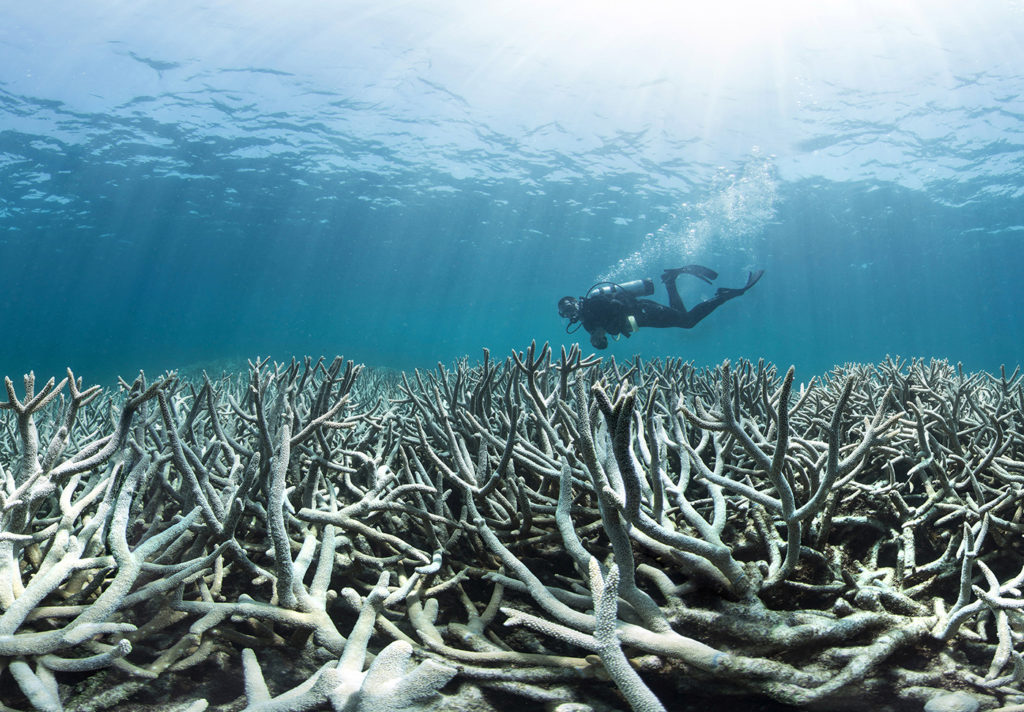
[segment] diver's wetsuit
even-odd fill
[[[663,278],[669,297],[669,305],[665,306],[649,299],[635,297],[623,290],[616,290],[609,293],[598,293],[584,299],[580,306],[580,320],[584,329],[593,334],[597,328],[612,336],[619,335],[629,336],[639,327],[667,328],[672,327],[691,328],[722,304],[745,293],[761,276],[760,271],[751,275],[747,285],[742,288],[720,288],[714,297],[700,303],[690,310],[686,309],[678,292],[675,280],[681,271],[670,270]]]

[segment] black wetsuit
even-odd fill
[[[721,304],[744,293],[752,284],[740,289],[720,288],[714,297],[700,303],[690,310],[685,308],[675,283],[677,275],[673,275],[665,281],[670,303],[666,306],[649,299],[638,298],[622,290],[614,290],[610,293],[601,292],[585,298],[580,305],[580,320],[584,329],[593,334],[597,328],[611,336],[622,335],[628,336],[639,327],[667,328],[671,327],[692,328]],[[635,323],[630,322],[631,315]]]

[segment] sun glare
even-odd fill
[[[880,25],[903,27],[913,34],[928,34],[928,9],[917,0],[783,0],[714,0],[708,3],[665,0],[582,0],[553,3],[546,0],[522,0],[498,8],[492,3],[478,4],[470,12],[476,21],[487,24],[507,42],[530,46],[539,55],[554,60],[556,64],[605,66],[624,63],[640,67],[649,63],[688,61],[709,67],[725,62],[734,65],[755,64],[787,48],[806,47],[826,49],[842,45],[859,33],[869,34]]]
[[[752,0],[723,0],[719,2],[673,2],[666,0],[636,0],[627,4],[617,0],[592,0],[585,2],[553,4],[530,3],[536,12],[547,15],[546,22],[539,23],[538,32],[544,32],[544,25],[556,30],[568,49],[597,54],[614,49],[629,49],[643,55],[652,51],[697,54],[711,58],[755,50],[801,28],[829,2],[810,3],[806,0],[787,0],[769,3]]]

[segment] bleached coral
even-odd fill
[[[533,346],[497,364],[490,360],[395,377],[341,361],[252,362],[248,373],[196,380],[142,378],[106,396],[70,376],[39,389],[28,375],[22,396],[8,379],[0,419],[0,704],[42,710],[112,708],[141,693],[154,697],[165,681],[191,676],[190,693],[161,703],[163,709],[340,710],[383,712],[460,704],[462,690],[515,696],[551,707],[664,709],[668,696],[713,684],[717,694],[753,694],[800,706],[890,710],[964,689],[983,706],[1021,704],[1024,561],[1020,547],[1024,493],[1024,377],[965,373],[943,361],[847,365],[804,385],[760,362],[702,370],[677,361],[621,364]]]

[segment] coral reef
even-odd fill
[[[69,375],[38,388],[31,374],[0,403],[0,710],[338,710],[355,711],[508,708],[572,711],[683,709],[697,695],[745,696],[808,709],[1024,709],[1024,544],[1024,375],[968,374],[945,362],[887,360],[875,366],[846,365],[794,389],[794,374],[749,361],[702,370],[680,361],[619,363],[533,345],[499,363],[490,359],[408,374],[378,372],[343,361],[251,362],[247,373],[134,380],[107,394]]]

